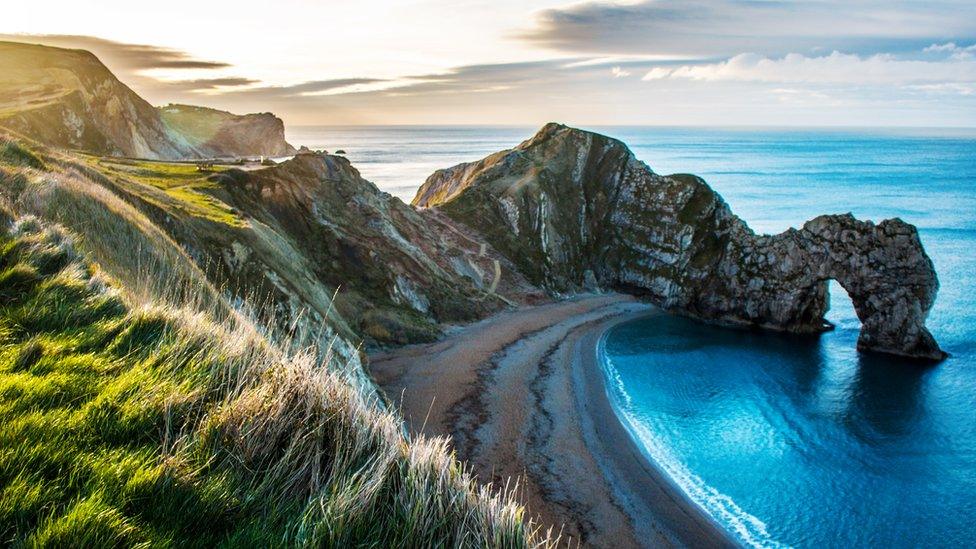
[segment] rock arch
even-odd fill
[[[862,325],[857,348],[864,350],[877,350],[909,356],[942,359],[945,355],[925,326],[925,320],[935,300],[939,285],[932,262],[925,253],[915,227],[896,218],[876,224],[857,220],[850,214],[842,216],[821,216],[805,224],[803,230],[806,239],[809,267],[818,276],[836,280],[847,292]]]
[[[623,143],[600,135],[550,123],[519,147],[434,173],[420,189],[412,204],[425,208],[434,207],[481,233],[492,246],[510,259],[530,281],[558,294],[600,287],[636,293],[668,309],[705,319],[799,332],[823,332],[827,305],[827,280],[835,279],[848,291],[862,324],[857,348],[936,360],[945,356],[924,324],[938,289],[937,276],[913,226],[895,218],[876,224],[845,215],[822,216],[777,235],[756,235],[700,177],[682,174],[661,177],[636,158]]]
[[[720,283],[711,286],[708,293],[702,295],[695,308],[706,317],[731,319],[767,327],[799,332],[815,332],[824,329],[824,316],[829,304],[827,281],[834,280],[848,292],[861,325],[857,349],[939,360],[946,356],[925,326],[925,320],[940,287],[931,261],[924,251],[915,227],[898,219],[886,220],[878,224],[857,220],[851,214],[816,217],[798,230],[792,229],[773,237],[738,233],[741,241],[730,245],[729,250],[747,252],[724,256],[717,269]],[[722,278],[722,273],[735,271],[738,276]],[[738,268],[728,268],[731,262]]]

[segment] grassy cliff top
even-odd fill
[[[522,520],[522,510],[505,497],[475,485],[447,450],[445,440],[404,439],[398,416],[382,408],[335,368],[329,349],[291,345],[288,353],[243,319],[218,323],[203,313],[133,301],[78,250],[70,232],[32,218],[23,218],[0,232],[0,461],[0,541],[35,546],[374,546],[523,546],[535,543],[531,526]]]
[[[69,50],[38,45],[0,41],[0,81],[0,118],[15,112],[37,108],[56,102],[72,92],[83,89],[87,79],[113,78],[110,72],[90,53],[82,50]]]
[[[207,179],[210,175],[226,170],[228,167],[214,166],[202,171],[193,163],[88,157],[91,164],[97,169],[115,180],[127,190],[166,209],[173,209],[182,214],[196,217],[231,226],[243,226],[244,222],[231,207],[213,196],[212,192],[220,187]]]

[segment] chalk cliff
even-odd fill
[[[197,151],[181,136],[168,131],[155,108],[122,83],[91,52],[11,42],[0,42],[0,126],[47,145],[67,149],[76,149],[103,155],[155,158],[180,158],[198,156]]]
[[[265,156],[274,157],[293,155],[298,151],[285,140],[283,121],[271,113],[259,113],[239,115],[224,111],[204,107],[175,104],[171,104],[159,109],[163,121],[167,128],[176,133],[185,137],[188,142],[202,154],[209,157]]]
[[[269,113],[238,115],[213,109],[180,105],[155,108],[122,82],[90,52],[14,42],[0,42],[0,126],[43,144],[62,149],[75,149],[99,155],[157,159],[179,159],[252,156],[285,156],[297,152],[285,141],[283,121]]]
[[[435,172],[419,190],[412,204],[422,208],[433,208],[477,231],[519,267],[529,280],[557,293],[602,288],[623,290],[643,295],[666,308],[705,319],[798,332],[815,332],[829,328],[823,316],[828,306],[826,282],[833,278],[848,291],[862,324],[858,348],[929,359],[945,357],[924,323],[938,289],[938,279],[914,227],[896,218],[875,224],[844,215],[822,216],[778,235],[756,235],[701,178],[690,175],[659,176],[637,159],[620,140],[551,123],[516,148],[491,155],[485,159]]]

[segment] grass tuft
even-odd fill
[[[75,238],[61,229],[28,217],[0,236],[0,534],[1,544],[58,547],[242,546],[247,547],[311,545],[334,547],[518,547],[553,544],[553,540],[536,532],[507,492],[477,485],[450,452],[445,439],[405,439],[399,416],[383,407],[330,350],[260,335],[269,332],[245,323],[218,322],[197,309],[124,300],[75,247]]]
[[[46,167],[43,161],[33,152],[20,143],[0,137],[0,163],[4,163],[16,166],[25,167],[41,170]]]

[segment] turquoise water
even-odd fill
[[[857,216],[878,220],[895,215],[919,226],[923,243],[940,273],[941,291],[928,323],[934,335],[952,357],[934,368],[854,351],[859,324],[847,295],[832,283],[830,318],[838,330],[815,338],[718,328],[664,315],[624,324],[609,332],[603,346],[615,400],[647,452],[701,505],[746,544],[812,547],[976,547],[976,287],[976,141],[971,137],[910,132],[898,133],[830,132],[709,132],[683,130],[663,136],[633,132],[633,149],[660,172],[691,171],[702,174],[755,229],[776,232],[820,213],[854,212]]]
[[[643,447],[689,495],[745,544],[813,547],[976,547],[976,170],[976,132],[923,130],[780,130],[623,127],[594,129],[622,139],[658,173],[690,172],[703,176],[755,230],[774,233],[823,213],[852,212],[859,217],[877,220],[897,216],[916,225],[940,276],[941,289],[928,326],[951,358],[932,368],[854,351],[859,324],[845,292],[832,283],[830,319],[838,329],[815,338],[725,329],[663,315],[621,325],[608,333],[603,346],[613,398]],[[533,128],[400,128],[295,128],[287,135],[294,143],[332,150],[343,148],[365,177],[408,201],[429,172],[512,146],[532,134]]]

